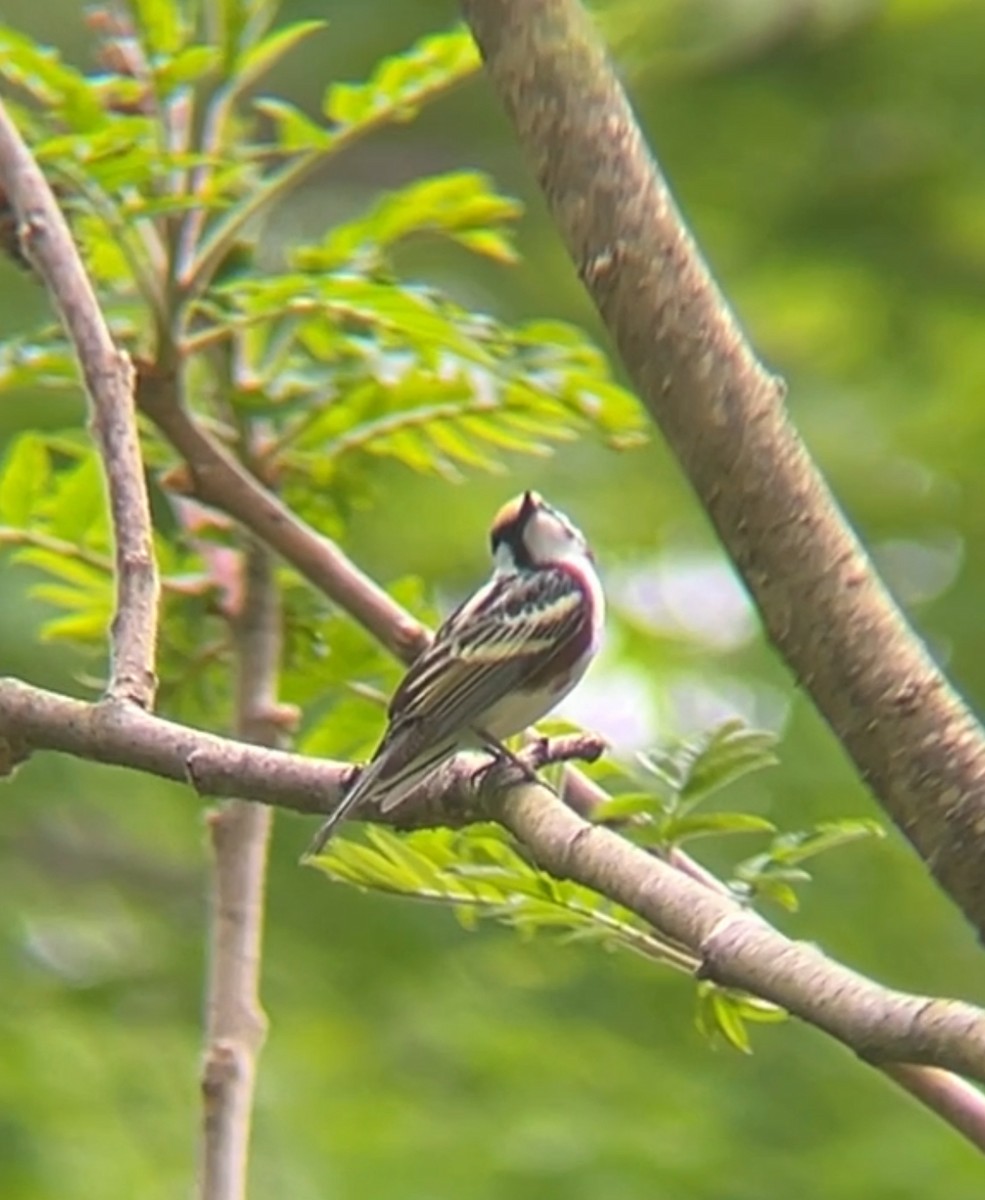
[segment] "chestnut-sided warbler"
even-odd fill
[[[501,742],[545,716],[579,681],[599,646],[604,617],[604,597],[590,550],[582,533],[534,492],[528,491],[505,504],[494,517],[490,537],[495,569],[490,580],[446,618],[428,649],[413,663],[390,701],[388,727],[375,753],[316,836],[308,853],[317,854],[344,817],[364,801],[379,800],[381,812],[390,811],[442,763],[457,752],[485,748],[498,757],[513,757]]]

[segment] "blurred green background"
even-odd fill
[[[985,1172],[976,1152],[847,1054],[796,1024],[756,1030],[753,1057],[707,1048],[693,1027],[693,986],[634,959],[517,938],[492,926],[466,934],[447,912],[355,894],[296,866],[309,827],[289,815],[279,819],[271,873],[264,998],[271,1021],[258,1095],[252,1195],[412,1200],[635,1200],[658,1195],[719,1198],[980,1196]],[[985,694],[979,627],[985,588],[985,472],[985,109],[981,68],[985,7],[976,0],[613,0],[598,11],[643,121],[697,235],[758,349],[789,381],[792,413],[853,521],[930,644],[975,705]],[[4,787],[0,840],[0,1195],[11,1200],[187,1196],[195,1159],[206,868],[201,806],[185,788],[42,756]],[[829,817],[879,814],[834,741],[766,645],[680,474],[658,439],[625,457],[586,444],[457,489],[382,466],[380,499],[354,522],[346,548],[381,580],[420,573],[444,606],[486,571],[484,531],[492,507],[522,486],[537,486],[580,521],[596,544],[616,610],[607,655],[567,711],[606,732],[622,753],[734,712],[782,731],[782,767],[735,790],[732,801],[795,828]],[[383,189],[432,171],[480,166],[529,205],[520,235],[524,264],[509,271],[431,247],[406,264],[472,304],[508,317],[561,316],[604,336],[574,277],[488,86],[479,79],[408,126],[392,127],[337,162],[269,225],[271,249],[300,233],[312,236]],[[822,859],[798,915],[772,914],[784,929],[893,986],[980,999],[985,973],[974,939],[897,835]],[[328,79],[363,77],[376,58],[456,19],[447,0],[285,3],[284,19],[329,15],[331,26],[279,71],[276,87],[313,110]],[[0,574],[0,663],[3,673],[73,689],[73,662],[31,640],[37,622],[21,572]],[[72,0],[5,0],[4,20],[88,62],[81,6]],[[27,327],[44,312],[43,295],[11,266],[0,262],[0,336]],[[78,412],[4,400],[0,438],[38,421],[67,422]]]

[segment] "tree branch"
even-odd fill
[[[136,708],[106,702],[90,704],[11,679],[0,679],[0,729],[6,749],[0,756],[0,764],[7,766],[7,773],[34,750],[54,750],[93,762],[131,768],[189,785],[201,795],[220,797],[242,796],[309,814],[328,813],[341,797],[343,785],[353,772],[350,764],[303,757],[261,747],[203,732],[154,716]]]
[[[985,1147],[985,1102],[949,1075],[923,1073],[922,1063],[985,1081],[985,1013],[961,1002],[918,997],[883,988],[831,960],[809,944],[789,940],[735,900],[716,880],[713,887],[680,867],[650,855],[609,830],[588,824],[544,787],[528,785],[510,789],[503,797],[501,783],[476,789],[474,772],[482,757],[461,755],[436,774],[412,801],[386,815],[385,822],[405,829],[439,824],[460,825],[496,816],[519,838],[542,868],[562,878],[571,878],[619,902],[650,922],[659,934],[683,943],[702,963],[702,975],[773,1002],[845,1044],[863,1058],[879,1066],[978,1145]],[[192,783],[201,792],[240,797],[305,813],[330,812],[352,772],[350,765],[298,756],[189,729],[130,707],[106,703],[89,705],[7,679],[0,681],[0,727],[18,759],[32,749],[52,749]],[[580,748],[562,740],[554,761]],[[544,761],[543,747],[533,746],[531,764]],[[380,813],[370,810],[359,813],[362,819],[380,820]]]
[[[266,1019],[259,1000],[264,898],[272,809],[236,798],[210,814],[209,828],[214,854],[210,968],[207,995],[206,1047],[202,1081],[204,1105],[203,1152],[200,1192],[201,1200],[242,1200],[246,1195],[248,1155],[257,1061],[266,1033]],[[281,656],[281,606],[268,550],[253,542],[247,555],[243,608],[237,623],[237,658],[236,733],[246,741],[274,748],[281,740],[285,726],[276,700]]]
[[[181,401],[178,378],[171,372],[160,372],[154,364],[138,363],[138,405],[182,457],[189,468],[191,486],[196,498],[227,513],[279,554],[361,624],[402,661],[411,662],[429,641],[429,633],[381,588],[353,564],[334,544],[300,519],[194,421]]]
[[[47,182],[0,102],[0,181],[17,216],[22,250],[44,281],[73,344],[89,398],[92,430],[101,457],[107,489],[115,544],[116,606],[111,628],[111,662],[107,696],[118,701],[130,701],[146,709],[152,709],[156,687],[155,654],[159,591],[149,504],[136,425],[133,392],[133,370],[129,357],[115,346],[65,220]]]
[[[948,1072],[932,1067],[921,1067],[908,1064],[882,1064],[881,1069],[886,1075],[963,1135],[980,1150],[985,1152],[985,1098],[978,1088]]]
[[[944,888],[985,935],[985,739],[977,722],[930,659],[885,590],[784,413],[782,385],[756,359],[693,242],[636,125],[629,104],[578,0],[461,0],[492,80],[539,180],[568,250],[654,420],[675,451],[761,611],[769,635],[857,765],[859,772]]]
[[[985,1096],[947,1071],[985,1082],[985,1013],[966,1003],[911,995],[884,988],[830,959],[810,943],[791,941],[728,894],[706,886],[606,829],[588,824],[542,786],[527,784],[499,794],[493,801],[494,814],[529,849],[538,865],[555,877],[574,880],[616,901],[647,920],[660,934],[682,944],[700,960],[699,976],[768,1000],[838,1040],[864,1060],[877,1067],[978,1146],[985,1150]]]

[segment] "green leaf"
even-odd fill
[[[290,153],[319,151],[330,145],[332,140],[331,133],[313,121],[294,105],[286,101],[262,96],[253,101],[254,107],[270,119],[276,127],[277,144],[280,149]]]
[[[181,49],[189,32],[181,19],[181,6],[173,0],[131,0],[131,5],[142,42],[151,56],[173,56]]]
[[[661,829],[661,837],[668,842],[679,845],[699,837],[754,833],[773,833],[776,827],[771,821],[753,814],[737,812],[720,812],[704,814],[690,814],[675,818],[669,818]]]
[[[777,738],[772,732],[747,728],[740,720],[727,721],[708,735],[694,757],[683,788],[683,796],[689,800],[698,800],[718,791],[748,774],[776,765],[778,760],[774,752]]]
[[[31,566],[54,578],[70,584],[79,589],[102,594],[105,589],[107,580],[112,572],[112,564],[108,562],[105,567],[101,569],[78,557],[73,557],[70,545],[63,554],[41,546],[27,546],[17,552],[17,560],[23,564]]]
[[[779,834],[769,852],[774,862],[786,866],[798,865],[819,854],[870,838],[880,838],[885,836],[885,831],[877,822],[866,819],[851,819],[847,818],[834,821],[821,822],[809,830]]]
[[[31,94],[43,107],[54,111],[74,128],[90,128],[104,125],[107,119],[94,84],[80,72],[64,63],[55,49],[38,45],[32,39],[0,24],[0,76]]]
[[[108,540],[108,523],[101,466],[95,454],[91,452],[75,466],[57,474],[54,494],[48,508],[50,530],[54,535],[68,542],[81,543],[85,541],[105,547]]]
[[[42,438],[32,431],[19,436],[9,449],[0,472],[0,520],[16,528],[26,528],[36,515],[36,507],[41,497],[45,495],[50,485],[51,467],[48,451]]]
[[[235,65],[233,85],[238,93],[244,91],[265,75],[277,62],[313,33],[326,27],[328,22],[322,19],[300,21],[280,27],[241,53]]]
[[[53,619],[42,626],[40,639],[44,642],[67,642],[87,644],[102,643],[105,639],[110,620],[111,611],[108,607],[102,608],[91,607],[86,610]]]
[[[592,820],[597,823],[606,822],[616,822],[641,816],[646,816],[654,820],[662,818],[665,814],[665,808],[661,798],[650,793],[641,792],[620,794],[600,804],[592,813]]]
[[[695,1018],[698,1029],[712,1043],[720,1039],[744,1054],[752,1054],[752,1045],[745,1025],[747,1021],[762,1023],[773,1023],[785,1021],[789,1015],[782,1009],[760,999],[706,980],[699,983]]]
[[[608,946],[619,946],[682,970],[693,971],[696,961],[684,948],[660,938],[634,914],[580,885],[556,880],[533,867],[515,850],[499,826],[474,826],[462,831],[428,830],[401,837],[380,827],[371,827],[366,830],[367,845],[344,838],[333,839],[313,864],[333,879],[368,889],[446,903],[461,920],[464,913],[489,916],[524,934],[547,930],[567,940],[592,941]]]
[[[778,761],[774,751],[777,736],[769,731],[750,729],[741,720],[734,719],[699,735],[672,743],[665,749],[648,752],[639,756],[639,761],[646,771],[679,798],[683,807],[688,809],[746,775],[775,765]]]
[[[364,271],[372,269],[382,261],[386,252],[406,238],[427,234],[449,237],[475,251],[506,262],[515,261],[513,246],[497,226],[517,220],[523,210],[518,202],[495,192],[489,179],[479,172],[463,171],[415,182],[382,198],[366,215],[332,229],[318,245],[296,248],[291,255],[292,262],[304,271],[333,270],[350,263]]]
[[[172,57],[166,58],[155,64],[153,73],[158,94],[165,97],[174,91],[191,83],[199,81],[217,69],[221,61],[221,54],[217,47],[210,45],[191,45],[185,47]]]
[[[863,819],[846,819],[821,823],[809,830],[776,834],[768,849],[737,864],[734,879],[729,885],[743,898],[768,898],[790,911],[796,911],[798,902],[794,886],[809,882],[811,875],[800,865],[817,854],[844,846],[865,838],[884,836],[884,830],[875,822]]]
[[[347,131],[375,122],[385,115],[391,119],[396,115],[404,119],[411,117],[415,109],[435,92],[443,90],[476,71],[479,65],[478,53],[471,35],[464,29],[426,37],[402,54],[382,60],[368,81],[358,84],[334,84],[326,91],[322,108],[325,116]]]

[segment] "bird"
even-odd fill
[[[427,649],[413,662],[389,702],[387,728],[375,752],[315,836],[306,857],[319,854],[342,821],[361,804],[378,800],[381,813],[390,812],[447,759],[464,750],[486,749],[497,759],[517,760],[502,742],[546,716],[579,682],[600,646],[606,605],[593,554],[581,530],[534,491],[526,491],[503,505],[495,515],[489,535],[494,568],[490,579],[446,618]]]

